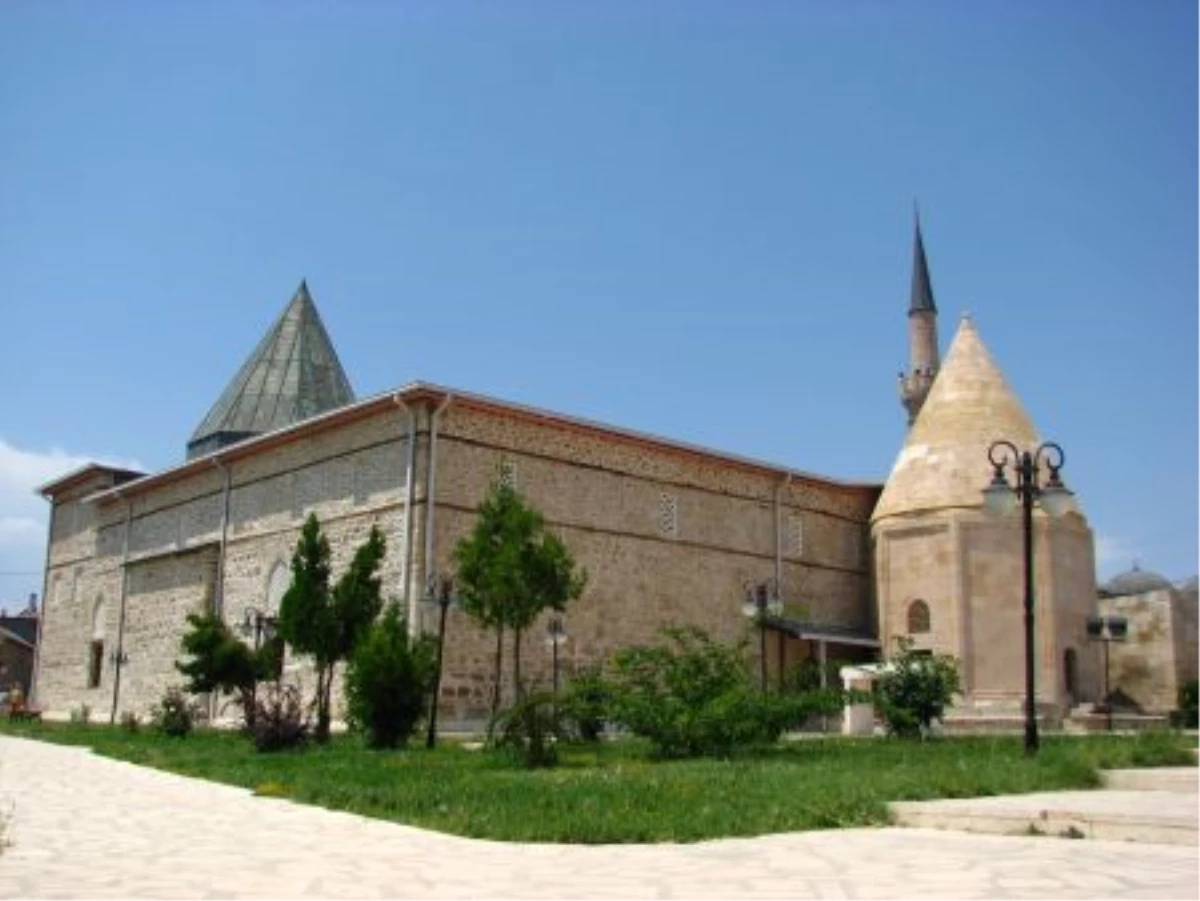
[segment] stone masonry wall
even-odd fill
[[[570,637],[559,653],[563,677],[581,666],[603,662],[622,646],[655,640],[664,624],[694,624],[727,642],[751,635],[740,610],[745,585],[774,576],[776,540],[775,494],[779,493],[783,552],[782,595],[791,616],[872,631],[874,623],[864,541],[873,492],[795,480],[786,485],[781,477],[638,442],[615,440],[564,426],[522,421],[452,404],[440,420],[437,455],[435,541],[436,570],[450,571],[453,544],[473,527],[476,509],[492,480],[504,475],[542,514],[590,575],[584,595],[562,617]],[[495,633],[485,633],[457,610],[449,618],[442,701],[452,716],[476,717],[486,709],[492,686]],[[552,655],[545,641],[547,616],[522,639],[522,677],[549,687]],[[513,653],[511,635],[505,645],[506,679]],[[426,629],[435,626],[431,609],[423,618]]]
[[[591,574],[587,592],[565,615],[571,638],[562,650],[563,671],[606,659],[620,646],[653,639],[665,623],[694,623],[729,641],[749,633],[740,611],[744,584],[774,576],[777,541],[782,549],[782,594],[791,616],[872,632],[874,617],[865,544],[866,521],[877,492],[868,487],[844,487],[798,477],[787,481],[776,473],[552,421],[540,421],[452,403],[439,422],[433,555],[438,572],[450,569],[453,543],[469,531],[487,485],[502,472],[538,507]],[[124,666],[119,709],[144,714],[180,676],[174,668],[187,613],[218,605],[228,623],[238,626],[250,608],[276,613],[301,525],[309,512],[316,512],[332,547],[335,580],[375,522],[389,541],[382,576],[386,595],[408,597],[420,628],[433,629],[433,610],[417,602],[423,591],[431,416],[428,404],[417,407],[410,569],[405,580],[407,417],[402,411],[362,419],[228,463],[230,487],[223,567],[219,565],[226,472],[214,464],[123,501],[81,505],[55,529],[39,690],[43,707],[60,716],[84,702],[106,713],[111,705],[113,668],[106,659],[97,689],[86,689],[88,646],[96,631],[115,649],[126,539],[129,554]],[[494,640],[456,611],[450,617],[443,701],[450,716],[476,715],[488,706]],[[540,622],[522,642],[526,676],[548,685],[551,659]],[[284,676],[311,691],[315,679],[307,662],[288,656]],[[334,716],[342,716],[340,672],[335,684]]]
[[[1119,690],[1135,701],[1147,712],[1164,713],[1176,709],[1178,684],[1172,616],[1173,591],[1164,589],[1139,595],[1100,599],[1097,604],[1101,615],[1119,615],[1128,618],[1127,641],[1110,643],[1110,689]]]
[[[215,465],[133,497],[129,530],[129,583],[126,598],[125,648],[130,660],[123,670],[118,714],[128,709],[144,715],[168,687],[182,680],[175,668],[187,614],[209,608],[221,598],[226,622],[240,624],[248,607],[276,612],[279,598],[267,600],[267,582],[275,564],[289,565],[302,523],[310,511],[319,515],[331,546],[335,580],[376,521],[384,531],[389,546],[382,573],[387,594],[401,591],[402,504],[406,463],[405,418],[399,411],[394,415],[373,417],[230,464],[231,480],[224,580],[216,585],[225,476]],[[39,701],[51,716],[64,716],[84,703],[107,716],[113,693],[113,668],[106,655],[116,647],[121,593],[121,566],[126,536],[126,503],[80,504],[73,498],[69,516],[58,516],[52,542],[42,657],[38,685]],[[87,689],[87,661],[97,608],[106,645],[100,687]],[[289,659],[286,673],[312,687],[311,671],[304,660]]]

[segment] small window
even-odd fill
[[[907,630],[909,634],[922,634],[931,632],[931,616],[928,604],[922,600],[916,600],[908,607],[907,622]]]
[[[787,530],[789,555],[798,558],[803,556],[803,522],[802,517],[798,514],[789,514],[787,522]]]
[[[679,527],[677,496],[664,492],[660,494],[659,517],[659,529],[662,535],[673,538],[678,537]]]
[[[104,655],[105,621],[105,602],[102,594],[94,602],[92,617],[90,642],[88,648],[87,671],[87,688],[97,688],[100,684]]]
[[[89,650],[87,684],[87,688],[98,688],[100,684],[104,652],[104,642],[101,638],[90,642]]]

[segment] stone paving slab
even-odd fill
[[[1195,849],[1200,842],[1200,814],[1195,793],[1157,790],[1106,790],[1102,791],[1067,791],[988,797],[907,802],[895,802],[890,805],[898,825],[1006,835],[1037,834],[1075,838],[1189,846]]]
[[[1103,771],[1102,776],[1105,786],[1111,789],[1134,790],[1157,790],[1196,794],[1200,791],[1200,767],[1168,767],[1148,769],[1122,769]]]
[[[98,757],[83,749],[0,737],[0,801],[10,813],[12,846],[0,854],[0,898],[632,898],[1196,898],[1200,892],[1196,849],[1142,844],[1132,855],[1128,845],[889,828],[797,833],[679,845],[579,846],[517,844],[466,839],[273,799],[253,797],[249,792]]]

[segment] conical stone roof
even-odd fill
[[[888,517],[945,508],[982,506],[982,491],[993,476],[987,450],[996,439],[1007,439],[1021,449],[1034,449],[1040,442],[1035,428],[982,342],[971,319],[964,316],[937,377],[895,463],[872,516],[873,523]]]
[[[302,281],[293,298],[253,351],[197,428],[188,444],[188,458],[204,454],[252,436],[287,426],[355,401],[354,394],[309,292],[306,282]]]

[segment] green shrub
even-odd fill
[[[512,753],[526,768],[553,766],[558,760],[556,745],[559,735],[559,728],[554,696],[550,693],[538,692],[526,695],[498,715],[489,726],[489,733],[493,747]]]
[[[667,644],[627,648],[618,652],[614,659],[610,707],[612,719],[635,734],[649,739],[660,757],[722,756],[738,748],[775,742],[784,729],[811,713],[811,702],[807,696],[761,692],[747,670],[742,654],[744,646],[726,647],[714,642],[706,633],[694,627],[663,629]]]
[[[405,618],[401,616],[397,603],[391,602],[381,619],[370,627],[351,657],[345,678],[349,725],[364,734],[368,746],[375,748],[392,748],[406,744],[429,707],[436,665],[436,648],[432,637],[423,637],[410,644]]]
[[[569,684],[558,704],[561,727],[570,735],[584,741],[591,742],[598,741],[603,731],[608,714],[611,690],[604,678],[600,667],[587,667],[578,671]]]
[[[80,707],[73,709],[69,712],[69,719],[72,724],[83,725],[87,725],[90,723],[91,709],[89,705],[81,703]]]
[[[890,668],[881,674],[875,684],[876,705],[883,717],[891,733],[906,738],[924,737],[929,734],[933,721],[942,718],[945,709],[960,690],[957,660],[949,655],[927,655],[914,652],[911,639],[901,636],[896,638],[897,652],[890,662]]]
[[[309,738],[309,726],[298,687],[290,684],[269,683],[254,700],[255,711],[253,718],[247,725],[247,731],[259,752],[270,752],[303,746]]]
[[[174,737],[185,737],[192,731],[195,711],[192,703],[179,687],[172,687],[167,690],[159,704],[153,708],[151,718],[155,729],[163,734]]]
[[[1196,680],[1190,680],[1179,687],[1178,694],[1178,709],[1172,713],[1172,724],[1180,728],[1196,729],[1198,725],[1198,700],[1200,700],[1200,683]]]
[[[121,714],[120,724],[122,729],[130,733],[138,733],[140,726],[140,721],[136,713],[132,711],[126,711]]]

